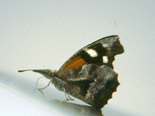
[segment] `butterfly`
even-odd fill
[[[33,71],[39,73],[43,75],[50,80],[50,83],[53,83],[58,90],[63,91],[68,94],[85,102],[96,108],[100,109],[101,108],[106,104],[111,97],[112,99],[112,93],[115,92],[119,84],[118,79],[117,80],[118,75],[113,69],[113,62],[115,59],[115,55],[120,54],[124,52],[124,49],[119,40],[119,39],[118,35],[112,35],[100,39],[84,47],[78,51],[63,64],[61,68],[57,71],[53,71],[48,69],[24,70],[19,70],[19,72],[28,71]]]

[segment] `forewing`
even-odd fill
[[[118,54],[120,54],[124,52],[123,46],[120,44],[119,37],[117,35],[113,35],[111,36],[105,37],[98,40],[84,47],[77,52],[68,60],[62,66],[59,71],[60,72],[64,72],[70,69],[76,68],[87,64],[92,64],[103,65],[103,64],[108,66],[112,68],[113,68],[112,62],[114,61],[114,56]]]

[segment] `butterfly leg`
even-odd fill
[[[40,79],[44,77],[40,77],[39,80],[38,78],[35,86],[34,94],[36,90],[38,90],[37,86]]]
[[[66,102],[70,100],[68,96],[67,95],[66,91],[65,94],[66,99],[63,100],[63,102]]]
[[[41,91],[41,93],[45,99],[45,96],[42,90],[47,88],[50,84],[52,81],[51,79],[50,81],[45,87],[41,88],[37,88],[38,82],[41,78],[44,78],[42,77],[38,79],[37,78],[36,86],[36,90],[35,88],[34,93],[37,89],[40,93]]]
[[[71,95],[67,94],[69,99],[73,101],[75,100],[69,96]]]
[[[42,91],[42,90],[47,88],[50,84],[52,81],[51,79],[48,84],[49,85],[44,86],[46,87],[40,88],[36,88],[40,91]]]
[[[70,95],[65,92],[65,95],[66,99],[62,101],[65,102],[72,100],[72,101],[75,100],[71,98]]]

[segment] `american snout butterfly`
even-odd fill
[[[70,58],[66,61],[58,71],[54,71],[46,69],[32,70],[19,70],[19,72],[28,71],[33,71],[39,73],[43,75],[47,78],[51,80],[50,82],[54,84],[57,89],[73,96],[97,108],[102,108],[112,96],[112,93],[116,91],[117,87],[119,84],[117,77],[118,75],[113,69],[113,63],[115,55],[120,54],[124,52],[123,46],[121,44],[117,35],[111,35],[113,36],[108,36],[100,39],[84,47],[78,51]]]

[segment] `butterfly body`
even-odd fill
[[[50,79],[53,84],[54,84],[56,88],[69,94],[97,108],[102,108],[112,96],[112,93],[117,90],[116,89],[119,84],[118,80],[117,79],[118,74],[113,70],[113,66],[114,56],[118,54],[120,54],[124,52],[123,46],[119,43],[119,38],[116,34],[111,36],[105,37],[98,40],[92,43],[81,49],[77,52],[68,60],[62,66],[58,71],[44,70],[33,70],[31,71],[37,72],[44,75],[46,78]],[[21,72],[26,70],[22,70],[18,72]]]

